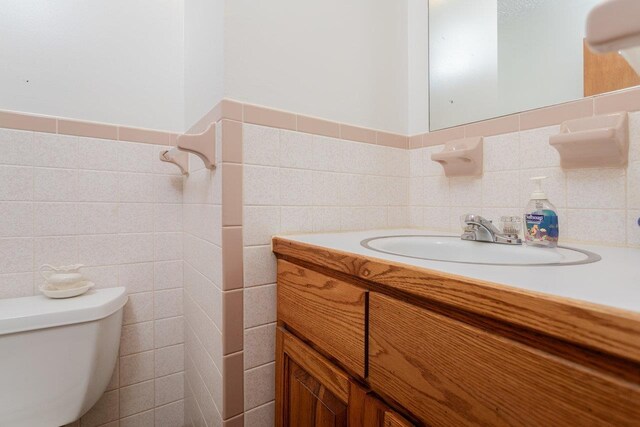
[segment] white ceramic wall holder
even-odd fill
[[[187,152],[181,151],[175,148],[168,150],[164,150],[160,152],[159,157],[161,161],[175,164],[179,167],[183,175],[189,175],[189,157]]]
[[[431,154],[431,159],[441,164],[447,177],[472,176],[481,176],[483,172],[483,137],[471,137],[446,142],[443,151]]]
[[[215,148],[215,123],[212,123],[202,134],[187,134],[179,135],[177,141],[177,148],[184,151],[194,154],[200,158],[208,169],[213,169],[216,167]]]
[[[628,159],[629,144],[628,133],[628,116],[626,112],[610,114],[583,118],[562,122],[560,134],[551,136],[548,143],[560,153],[562,167],[568,169],[600,167],[621,167],[626,166]]]

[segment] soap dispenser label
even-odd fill
[[[557,242],[559,233],[558,226],[558,217],[554,214],[525,214],[526,228],[525,239],[528,241],[544,244],[548,242]]]

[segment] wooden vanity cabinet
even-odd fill
[[[276,332],[276,427],[411,427],[409,423],[378,399],[373,394],[313,349],[280,326]]]
[[[546,306],[542,297],[506,292],[504,300],[490,299],[491,303],[504,305],[494,318],[476,314],[465,307],[464,283],[460,282],[447,293],[443,279],[430,277],[428,272],[405,271],[398,265],[385,265],[315,248],[294,250],[290,245],[280,244],[275,249],[278,259],[277,289],[278,321],[276,352],[276,425],[281,427],[348,426],[352,427],[465,426],[640,426],[640,355],[636,349],[640,335],[639,317],[554,299]],[[525,301],[532,301],[548,311],[534,315],[532,311],[520,310],[513,322],[505,321],[507,311]],[[439,304],[422,296],[426,286],[440,286],[446,304]],[[481,286],[473,284],[473,298],[484,298]],[[524,315],[531,316],[530,328],[520,327]],[[584,322],[592,322],[593,328],[585,327]],[[605,335],[602,330],[616,331]],[[490,288],[485,298],[492,296]]]

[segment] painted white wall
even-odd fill
[[[225,30],[225,97],[328,119],[395,132],[406,133],[408,128],[408,97],[407,0],[327,0],[310,2],[297,0],[233,0],[226,3]]]
[[[0,0],[0,109],[59,116],[133,126],[179,131],[184,128],[183,51],[183,0],[120,0],[98,1],[64,0]]]
[[[408,134],[413,135],[429,131],[429,58],[428,1],[422,0],[408,0],[407,42],[408,52]]]
[[[189,128],[224,97],[224,0],[184,0],[184,90],[185,100],[184,107],[185,129]]]

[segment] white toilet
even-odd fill
[[[61,426],[76,420],[93,406],[105,390],[111,378],[118,356],[123,307],[127,301],[125,288],[120,287],[92,291],[79,297],[66,299],[50,299],[40,296],[0,300],[0,426],[23,427],[52,427]]]

